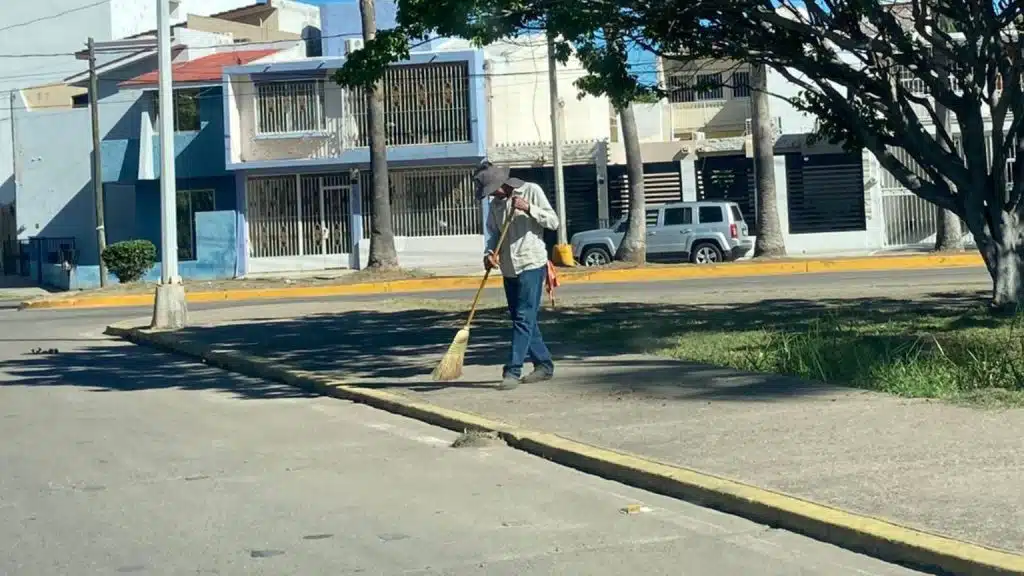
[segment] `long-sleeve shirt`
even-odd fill
[[[514,195],[522,197],[530,206],[529,214],[517,210],[510,224],[506,238],[498,253],[501,272],[504,277],[513,278],[525,271],[531,270],[547,265],[548,258],[547,249],[544,239],[544,230],[558,230],[559,218],[539,185],[527,182],[515,190]],[[485,254],[491,254],[497,249],[497,245],[506,216],[511,208],[511,197],[503,199],[491,198],[486,226],[488,234]]]

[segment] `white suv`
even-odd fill
[[[688,261],[698,264],[710,264],[742,258],[753,249],[753,241],[738,205],[732,202],[714,201],[672,203],[648,208],[646,212],[647,236],[647,260],[652,261]],[[624,217],[610,228],[586,231],[574,235],[571,240],[575,260],[586,266],[597,266],[610,263],[625,234],[626,221]]]

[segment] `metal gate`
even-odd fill
[[[756,230],[757,220],[757,197],[754,164],[753,159],[742,155],[730,155],[726,156],[707,156],[697,159],[695,174],[698,200],[713,200],[734,202],[739,205],[744,218],[752,230]]]
[[[351,242],[349,231],[351,182],[347,173],[337,174],[323,174],[251,177],[247,181],[246,192],[250,272],[275,272],[348,267]]]
[[[802,234],[859,231],[866,230],[865,192],[862,154],[858,151],[850,153],[820,154],[786,154],[789,234]]]
[[[563,180],[565,189],[567,233],[569,239],[575,233],[598,228],[598,201],[596,165],[572,165],[563,167]],[[510,176],[541,185],[552,207],[556,207],[553,167],[512,168]],[[558,234],[551,234],[552,238],[556,238]],[[556,240],[550,239],[551,244]]]
[[[644,182],[645,202],[646,206],[655,206],[667,203],[682,201],[682,183],[679,163],[675,162],[661,162],[644,164]],[[613,222],[625,214],[629,206],[628,183],[628,174],[626,165],[608,166],[609,211],[610,217]]]

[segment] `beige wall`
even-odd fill
[[[275,11],[272,18],[261,25],[255,25],[247,23],[224,20],[205,16],[189,15],[187,21],[187,28],[207,32],[231,34],[235,40],[258,41],[295,40],[301,38],[301,34],[280,31],[277,27],[277,17]]]
[[[21,93],[28,109],[47,108],[72,108],[72,97],[87,93],[87,89],[78,87],[61,84],[48,85],[23,89]]]

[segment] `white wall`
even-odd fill
[[[485,48],[490,95],[488,119],[491,135],[488,146],[551,141],[550,98],[546,41],[541,35],[493,45]],[[566,66],[559,66],[557,75],[559,95],[563,103],[563,140],[568,141],[582,141],[606,139],[610,137],[609,106],[607,99],[588,96],[578,99],[579,90],[572,83],[583,75],[582,66],[576,59],[570,59]]]
[[[289,0],[269,0],[270,4],[278,9],[278,29],[283,32],[288,32],[300,34],[308,27],[321,28],[320,7]]]

